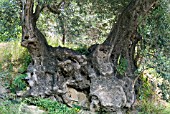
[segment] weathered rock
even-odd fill
[[[21,107],[21,111],[20,109],[21,113],[26,114],[43,114],[46,112],[42,110],[41,110],[36,106],[23,104]]]
[[[78,112],[78,114],[97,114],[95,112],[84,110],[80,110],[82,111]]]
[[[3,83],[0,79],[0,99],[4,99],[6,95],[8,93],[8,89],[7,91],[6,87],[3,86]]]
[[[7,93],[7,89],[2,85],[0,83],[0,94],[4,94]]]
[[[78,92],[76,89],[68,87],[67,89],[67,93],[63,96],[64,100],[64,102],[68,104],[69,106],[74,107],[74,105],[78,105],[82,107],[87,109],[89,106],[89,102],[87,96],[87,95],[82,92]]]

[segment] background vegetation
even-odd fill
[[[137,90],[137,96],[136,109],[142,114],[166,114],[170,113],[170,105],[168,104],[170,101],[170,0],[160,0],[158,4],[149,15],[146,16],[145,20],[139,20],[140,23],[138,31],[142,36],[142,41],[139,42],[136,48],[136,56],[139,56],[137,61],[138,69],[137,74],[140,80]],[[75,49],[83,53],[87,53],[87,47],[93,44],[103,42],[111,28],[111,25],[116,21],[116,17],[122,9],[130,0],[88,0],[90,1],[82,0],[81,2],[74,0],[63,5],[61,9],[61,13],[59,15],[50,13],[46,10],[44,10],[38,22],[38,26],[46,37],[50,45],[55,46],[63,46]],[[15,95],[19,93],[22,90],[26,90],[26,83],[23,81],[26,76],[26,69],[32,59],[26,49],[20,46],[21,34],[20,8],[17,0],[1,0],[0,3],[0,69],[0,82],[8,89],[10,96],[4,98],[0,104],[0,113],[7,114],[11,113],[13,114],[18,113],[19,107],[23,105],[21,103],[32,104],[40,107],[44,110],[49,113],[77,113],[80,109],[76,107],[72,109],[58,103],[58,102],[47,99],[37,98],[39,99],[31,98],[18,100]],[[119,70],[123,70],[121,63]],[[63,44],[63,35],[65,35],[65,39]],[[12,99],[17,102],[10,101]]]

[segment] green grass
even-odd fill
[[[80,109],[76,107],[74,108],[70,108],[65,105],[53,100],[45,98],[26,98],[23,102],[25,103],[34,105],[39,107],[46,111],[48,114],[76,114],[78,113]]]
[[[155,105],[154,102],[155,101],[150,101],[145,99],[143,100],[142,100],[139,106],[138,111],[139,109],[139,114],[162,114],[160,113],[164,110],[164,106],[159,105]]]
[[[170,103],[167,103],[167,106],[162,110],[162,114],[170,114]]]
[[[8,100],[2,101],[1,99],[0,102],[0,114],[19,114],[18,110],[19,111],[20,104],[17,104]]]
[[[73,108],[70,108],[63,104],[56,101],[50,99],[37,97],[35,98],[31,97],[22,99],[22,100],[15,97],[15,95],[13,94],[14,96],[10,96],[10,98],[6,97],[6,98],[2,100],[1,98],[0,101],[0,114],[25,114],[30,113],[24,109],[26,105],[31,106],[37,106],[38,109],[39,107],[39,109],[44,111],[44,114],[77,114],[80,110],[81,109],[77,107]],[[35,112],[37,110],[32,110],[27,108],[26,110],[31,110],[31,112]]]
[[[151,82],[145,74],[141,74],[140,78],[141,84],[140,88],[139,86],[138,89],[138,95],[137,97],[138,101],[137,105],[137,109],[139,113],[140,114],[170,114],[170,105],[166,106],[167,102],[162,100],[160,96],[160,94],[159,96],[155,89],[158,87],[156,86],[158,85],[154,84],[158,82],[152,82],[151,84]]]

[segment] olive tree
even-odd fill
[[[65,0],[59,1],[58,2],[46,1],[22,0],[22,40],[21,45],[27,48],[32,58],[32,61],[28,67],[27,73],[28,75],[27,80],[29,87],[28,94],[32,96],[37,96],[48,97],[53,96],[59,101],[71,106],[75,104],[92,111],[101,111],[101,110],[114,112],[123,111],[128,108],[132,107],[135,100],[135,95],[134,86],[138,76],[135,75],[136,66],[135,57],[135,47],[138,42],[141,38],[140,34],[137,32],[137,28],[142,18],[153,8],[156,3],[156,0],[131,0],[127,6],[122,10],[118,13],[116,22],[113,24],[112,28],[105,41],[101,44],[96,44],[89,47],[89,53],[85,55],[71,49],[63,47],[53,47],[48,44],[45,37],[42,33],[38,28],[36,24],[41,13],[44,9],[48,10],[53,13],[59,14],[61,9],[62,5],[70,1]]]

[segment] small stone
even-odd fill
[[[4,94],[7,93],[7,89],[3,86],[0,84],[0,94]]]
[[[25,114],[44,114],[45,112],[45,111],[38,109],[40,108],[36,106],[23,104],[23,106],[21,108],[22,113]]]
[[[25,91],[17,91],[16,94],[19,98],[20,97],[24,95]]]

